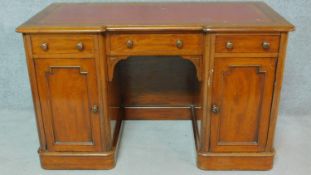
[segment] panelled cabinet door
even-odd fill
[[[264,151],[267,137],[270,114],[270,109],[272,97],[275,71],[276,58],[215,58],[213,84],[212,91],[213,91],[211,115],[211,151],[216,152],[257,152]]]
[[[98,94],[95,63],[93,59],[36,59],[35,62],[39,93],[43,117],[43,119],[48,149],[50,151],[101,151],[100,134],[100,124],[98,110]]]

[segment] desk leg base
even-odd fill
[[[205,170],[268,170],[272,169],[273,164],[274,152],[267,152],[263,153],[198,153],[197,158],[197,164],[198,168]]]
[[[117,123],[114,134],[112,151],[106,152],[51,152],[40,150],[38,152],[40,156],[41,166],[42,168],[52,170],[104,170],[113,169],[116,164],[117,155],[119,147],[120,139],[122,131],[122,120],[119,120]]]
[[[111,169],[115,167],[116,161],[115,157],[115,152],[103,153],[72,153],[50,152],[40,152],[39,150],[40,159],[42,168],[54,170],[67,169]]]

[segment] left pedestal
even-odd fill
[[[104,40],[103,36],[99,34],[24,34],[24,39],[30,80],[37,121],[40,143],[39,153],[42,167],[45,169],[110,169],[114,167],[116,163],[116,155],[121,122],[118,123],[114,130],[114,135],[111,134],[110,123],[104,101],[106,97],[103,93],[102,88],[105,82],[104,66],[100,66],[102,61],[101,56]]]

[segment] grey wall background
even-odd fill
[[[42,0],[0,0],[0,109],[30,109],[33,107],[29,82],[21,34],[15,33],[15,28],[35,14],[46,6],[53,2],[112,2],[108,0],[104,1],[97,0],[97,1],[82,0],[68,1]],[[311,62],[311,33],[311,15],[310,11],[311,7],[311,0],[264,0],[268,4],[296,26],[296,31],[290,33],[285,72],[285,76],[283,86],[280,111],[282,115],[291,116],[295,117],[299,115],[311,115],[311,72],[310,68]],[[124,2],[125,0],[122,1],[118,0],[118,2]]]

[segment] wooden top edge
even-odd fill
[[[257,27],[251,26],[241,26],[223,27],[219,27],[207,26],[202,30],[205,32],[231,32],[229,31],[236,32],[241,32],[248,31],[257,32],[255,31],[262,32],[290,32],[295,30],[295,27],[293,26],[280,26],[276,27],[272,26],[255,26]]]
[[[106,31],[105,27],[99,26],[59,26],[52,27],[50,26],[39,26],[41,27],[35,26],[18,26],[20,27],[16,28],[16,32],[21,33],[101,33]]]
[[[102,26],[74,27],[75,26],[69,27],[35,27],[30,26],[26,27],[18,27],[15,32],[22,33],[94,33],[117,32],[123,32],[130,31],[128,32],[137,31],[175,31],[190,31],[213,32],[244,32],[248,31],[253,32],[290,32],[295,30],[295,26],[280,26],[276,27],[266,26],[259,27],[249,26],[222,27],[204,26],[106,26]]]

